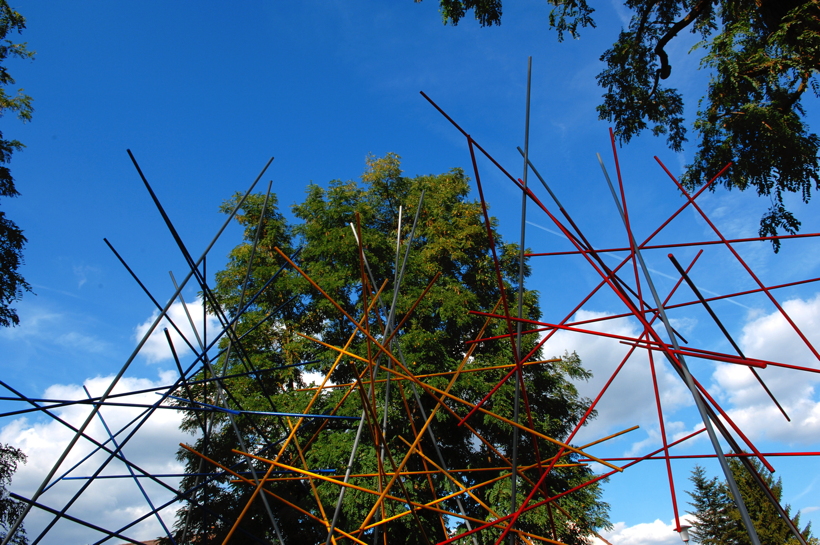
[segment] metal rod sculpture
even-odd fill
[[[284,544],[287,538],[277,516],[284,508],[297,512],[326,532],[326,543],[387,542],[392,522],[410,517],[426,543],[442,545],[491,535],[494,542],[557,543],[554,512],[570,517],[560,499],[647,460],[664,460],[677,532],[682,529],[671,460],[717,457],[736,499],[740,499],[725,457],[738,458],[804,545],[805,541],[749,459],[755,457],[771,472],[770,456],[816,456],[817,452],[761,453],[685,365],[686,356],[747,366],[786,419],[790,418],[756,371],[770,366],[818,374],[818,369],[749,357],[741,351],[708,302],[763,292],[818,361],[820,355],[775,297],[774,290],[820,279],[766,286],[732,246],[744,242],[813,237],[819,233],[727,240],[695,201],[726,169],[691,196],[661,163],[661,167],[688,201],[642,241],[635,239],[613,138],[618,192],[600,162],[627,235],[625,247],[595,249],[535,167],[529,153],[529,78],[522,180],[512,176],[438,105],[421,93],[467,140],[500,298],[491,311],[464,309],[485,319],[475,339],[465,339],[467,350],[457,368],[434,374],[414,373],[404,359],[398,340],[405,325],[440,277],[435,274],[401,319],[397,301],[424,196],[419,201],[409,236],[403,239],[400,209],[393,274],[394,290],[388,305],[381,297],[388,281],[374,277],[357,219],[352,223],[361,280],[361,315],[353,316],[296,262],[296,257],[276,248],[281,267],[256,293],[248,294],[253,258],[249,260],[236,309],[220,309],[203,272],[206,256],[270,164],[270,160],[198,260],[193,260],[132,154],[132,162],[190,268],[165,305],[160,304],[106,239],[108,246],[160,312],[103,395],[74,399],[35,399],[0,381],[12,395],[1,399],[25,402],[28,407],[1,414],[6,417],[38,411],[71,429],[74,435],[32,496],[10,495],[27,506],[1,543],[8,544],[25,516],[34,508],[54,516],[32,542],[39,544],[59,521],[70,521],[100,533],[99,544],[112,538],[140,543],[127,534],[144,521],[155,518],[169,543],[198,543],[209,536],[192,535],[187,517],[176,533],[162,517],[162,510],[179,501],[190,503],[186,518],[195,508],[230,528],[224,543],[235,537],[243,542],[270,543],[269,539],[247,530],[242,520],[259,503],[270,522],[272,540]],[[275,316],[291,299],[240,335],[236,325],[257,298],[286,270],[298,274],[348,322],[353,332],[342,347],[302,334],[336,357],[318,385],[302,389],[311,399],[298,410],[278,410],[277,398],[286,392],[267,390],[261,377],[277,369],[296,368],[315,362],[301,362],[273,369],[257,369],[242,346],[246,334]],[[533,361],[534,354],[560,330],[615,339],[629,346],[627,353],[567,437],[550,437],[537,431],[523,376],[524,369],[554,361]],[[596,458],[589,448],[635,429],[634,425],[585,445],[572,445],[576,436],[632,355],[644,351],[647,355],[662,445],[640,457]],[[238,464],[227,465],[188,445],[181,446],[200,460],[193,487],[182,489],[175,484],[179,473],[152,474],[122,452],[129,441],[137,441],[140,430],[158,409],[187,411],[195,418],[205,443],[218,426],[215,416],[222,415],[234,431]],[[527,319],[522,312],[524,257],[578,255],[600,276],[600,283],[557,323]],[[757,284],[755,289],[705,298],[690,275],[701,253],[685,266],[669,255],[679,279],[662,299],[643,260],[642,251],[722,244]],[[516,312],[511,312],[477,160],[479,152],[522,193],[521,232]],[[168,330],[164,331],[179,377],[164,387],[128,392],[113,391],[160,321],[166,320],[196,357],[190,363],[181,361]],[[147,504],[146,513],[114,530],[75,517],[68,511],[95,482],[115,478],[132,479]],[[689,388],[703,420],[703,428],[672,442],[665,427],[654,353],[661,354]],[[702,305],[734,348],[736,356],[680,345],[666,312],[693,305]],[[434,435],[435,421],[446,418],[472,432],[475,442],[492,451],[504,465],[485,468],[450,468]],[[182,289],[193,279],[222,326],[210,339],[199,335],[191,314],[186,316],[195,338],[189,339],[167,314],[171,305],[182,300]],[[354,420],[357,426],[350,453],[339,453],[337,468],[311,467],[307,456],[329,421]],[[552,221],[575,250],[523,254],[528,202]],[[696,211],[720,240],[652,245],[653,238],[687,207]],[[225,478],[248,489],[246,503],[236,519],[229,520],[196,497],[197,491]],[[597,462],[608,471],[565,490],[551,491],[543,484],[556,467]],[[626,307],[622,314],[573,322],[577,312],[605,287]],[[509,458],[470,424],[478,413],[511,428],[513,437]],[[461,380],[475,373],[500,373],[505,376],[476,403],[455,395]],[[505,365],[483,367],[469,365],[481,343],[510,342],[511,358]],[[274,441],[260,431],[261,445],[246,442],[234,419],[274,418],[279,435]],[[245,409],[235,392],[236,380],[258,380],[268,410]],[[366,495],[372,500],[361,519],[342,528],[340,516],[348,490]],[[641,333],[633,337],[592,329],[592,325],[628,316],[640,323]],[[389,442],[391,403],[404,407],[413,435]],[[674,455],[670,450],[706,431],[716,454]],[[521,516],[538,508],[547,512],[551,524],[540,536],[515,526]],[[269,485],[299,480],[314,504],[298,505]],[[514,408],[510,419],[489,405],[507,381],[514,380]],[[82,483],[69,500],[55,507],[43,503],[44,494],[65,481]],[[511,507],[492,505],[483,498],[483,490],[501,480],[510,485]],[[377,472],[356,473],[354,462],[364,440],[377,452]],[[113,429],[102,413],[115,408],[143,409],[121,429]],[[78,404],[91,407],[81,426],[72,426],[53,411]],[[531,170],[557,207],[561,220],[542,202],[526,179]],[[536,463],[521,466],[517,451],[523,435],[534,446]],[[82,440],[93,446],[93,450],[67,470],[65,461]],[[344,365],[353,370],[351,383],[334,384],[330,375]],[[694,293],[695,300],[667,304],[683,283]],[[609,252],[629,252],[616,267],[607,267],[601,256]],[[431,499],[421,502],[410,492],[425,478]],[[250,252],[254,255],[271,189],[269,185]],[[335,505],[324,504],[320,488],[338,486]],[[523,354],[522,335],[542,335],[535,348]],[[338,403],[318,413],[321,398],[338,391]],[[101,421],[106,436],[93,438],[88,429],[94,419]],[[737,502],[753,543],[759,542],[741,501]],[[244,372],[232,372],[225,363],[233,355],[244,363]],[[502,473],[488,481],[466,476],[489,470]],[[129,397],[158,393],[154,403],[129,401]],[[93,474],[77,475],[83,462],[99,464]],[[123,464],[125,474],[102,474],[111,463]],[[507,328],[503,335],[489,335],[490,327],[501,320]],[[350,350],[356,340],[367,343],[366,357]],[[347,403],[360,403],[358,416],[343,415]],[[442,529],[429,528],[420,517],[434,515]],[[669,340],[664,340],[652,325],[663,322]],[[151,481],[162,490],[162,499],[143,485]],[[538,444],[558,449],[544,458]],[[732,451],[724,454],[717,437],[721,435]],[[463,521],[463,530],[455,530],[452,521]],[[644,300],[644,287],[651,291],[651,301]],[[411,460],[424,469],[411,469]],[[434,384],[446,378],[445,387]],[[434,450],[422,445],[428,439]]]

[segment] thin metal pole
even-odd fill
[[[396,247],[394,265],[394,279],[392,304],[389,310],[389,316],[385,323],[385,331],[383,336],[387,336],[393,325],[392,319],[395,309],[399,288],[399,267],[402,221],[402,215],[403,209],[400,204],[398,212],[398,217],[396,235]],[[388,429],[389,405],[392,381],[391,382],[392,374],[388,373],[386,378],[381,429],[382,440],[380,444],[379,462],[379,467],[383,467],[384,461]],[[374,528],[372,541],[373,545],[377,545],[382,528],[380,524]],[[367,270],[371,283],[375,286],[375,280],[368,264]],[[358,245],[358,235],[356,230],[351,223]],[[392,349],[395,338],[387,346]],[[392,362],[388,360],[388,366],[392,366]],[[385,529],[385,541],[387,538],[387,533]],[[378,302],[381,303],[381,297]]]
[[[171,532],[166,525],[138,478],[132,467],[128,464],[125,464],[131,477],[134,481],[146,501],[153,512],[157,520],[163,529],[170,541],[175,545],[176,543]],[[120,448],[112,432],[100,411],[97,415],[102,425],[115,447],[120,450],[120,454],[123,460],[125,460],[125,455]],[[91,398],[91,394],[84,384],[83,389],[88,397]]]
[[[392,333],[394,316],[398,289],[404,276],[407,261],[416,229],[426,190],[424,188],[421,193],[401,267],[398,266],[398,259],[399,249],[397,244],[396,275],[394,294],[389,313],[388,322],[390,329],[386,331],[385,335]],[[436,451],[441,466],[448,472],[449,467],[443,456],[431,426],[428,426],[426,431]],[[427,413],[420,399],[416,385],[411,382],[414,398],[424,421],[428,419]],[[460,512],[464,518],[463,520],[468,530],[472,530],[472,525],[467,515],[461,498],[457,495],[455,499]],[[400,344],[396,352],[403,366],[407,367]],[[372,284],[376,284],[372,272],[365,256],[365,264]],[[374,544],[378,534],[380,526],[374,526]],[[474,545],[479,545],[475,536],[470,537]],[[389,384],[392,373],[388,373],[386,382]],[[358,236],[354,227],[353,232],[358,244]],[[388,364],[388,369],[392,369],[392,359]],[[380,296],[378,302],[384,309]],[[457,491],[451,486],[447,486],[454,492]],[[392,346],[392,338],[388,346]],[[385,422],[382,427],[387,427]]]
[[[690,288],[707,311],[731,345],[742,359],[746,359],[746,357],[724,326],[708,303],[703,297],[699,290],[686,272],[682,268],[672,253],[667,255],[682,277],[686,281]],[[787,421],[791,421],[791,419],[760,376],[753,367],[749,367],[751,372],[786,419]]]
[[[348,484],[355,459],[358,449],[366,417],[364,408],[362,412],[348,463],[346,467],[343,483]],[[337,522],[341,512],[342,504],[347,487],[342,486],[335,506],[334,513],[326,541],[326,545],[330,545]],[[417,223],[424,196],[424,190],[422,190],[409,240],[402,267],[397,276],[399,283],[401,281]],[[374,374],[374,379],[369,386],[368,397],[371,396],[375,385],[375,377],[379,370],[378,357]],[[395,308],[395,304],[397,297],[397,284],[394,288],[393,304],[391,308]],[[358,245],[359,244],[357,231],[353,229],[354,237]],[[389,324],[393,316],[392,311],[387,322]],[[365,259],[365,264],[370,274],[369,267]],[[371,279],[371,281],[375,286],[375,281]]]
[[[522,191],[520,238],[517,307],[517,316],[519,320],[516,327],[516,372],[513,415],[513,421],[518,425],[519,419],[521,388],[521,384],[524,380],[521,365],[521,341],[523,324],[520,320],[523,316],[525,241],[527,201],[527,193]],[[523,187],[527,188],[529,153],[529,132],[532,58],[531,55],[528,59],[524,145]],[[519,437],[519,427],[513,427],[511,467],[511,514],[517,510],[518,449]],[[509,533],[509,540],[511,545],[515,544],[516,538],[515,533]]]
[[[193,330],[203,352],[203,362],[211,375],[220,379],[215,382],[217,398],[218,403],[223,407],[227,407],[227,401],[225,397],[227,391],[222,383],[221,376],[213,367],[206,353],[204,352],[205,348],[201,344],[200,338],[194,326]],[[268,502],[265,494],[261,494],[261,498],[263,505],[277,537],[281,545],[284,545],[284,540],[281,534],[278,523]],[[227,417],[243,452],[250,452],[236,422],[233,412],[225,411]],[[251,457],[245,456],[246,462],[253,479],[257,485],[261,484],[258,476]],[[192,326],[193,326],[193,321],[180,292],[179,297],[183,304],[183,308]],[[225,327],[226,330],[230,328],[232,324],[228,323]],[[215,419],[211,419],[212,424]],[[225,367],[227,370],[227,361]]]

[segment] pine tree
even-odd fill
[[[751,543],[727,486],[716,478],[707,479],[703,468],[697,465],[690,479],[694,486],[694,492],[688,492],[692,499],[690,505],[695,509],[690,513],[695,516],[690,534],[694,542],[709,545],[733,544],[746,545]],[[779,515],[753,477],[738,459],[734,458],[728,460],[734,477],[760,541],[761,545],[795,545],[799,543],[787,524]],[[782,479],[775,480],[771,473],[754,458],[752,463],[778,501],[782,498]],[[811,544],[817,544],[819,540],[811,537],[810,524],[801,530],[801,535]],[[799,528],[799,512],[791,519],[795,527]],[[784,508],[788,516],[791,510],[787,504]]]
[[[729,523],[730,499],[726,494],[723,486],[716,477],[710,479],[706,477],[704,468],[696,465],[690,478],[694,486],[694,492],[688,492],[692,499],[690,504],[694,509],[693,513],[696,517],[692,523],[690,534],[693,541],[705,545],[723,545]]]

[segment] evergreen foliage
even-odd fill
[[[237,219],[245,229],[245,241],[231,252],[229,265],[217,275],[216,302],[232,317],[240,305],[249,260],[254,259],[245,301],[278,272],[284,263],[273,247],[296,256],[297,263],[352,316],[363,318],[365,305],[373,305],[363,323],[381,340],[396,285],[396,246],[399,205],[402,209],[402,256],[421,197],[425,193],[397,300],[395,322],[409,316],[390,348],[418,376],[456,370],[486,319],[467,313],[468,309],[492,311],[500,297],[479,203],[468,200],[468,179],[459,168],[442,175],[403,177],[397,154],[377,159],[371,157],[361,183],[335,180],[326,188],[310,184],[305,201],[292,208],[300,223],[290,226],[270,198],[254,254],[251,250],[263,208],[264,194],[249,197]],[[227,406],[246,410],[302,412],[311,397],[306,372],[329,373],[337,386],[371,379],[365,363],[348,357],[333,369],[337,353],[299,335],[312,335],[333,346],[346,346],[355,328],[299,275],[286,267],[236,323],[236,334],[244,337],[215,365],[229,375],[255,371],[249,376],[226,380]],[[414,454],[405,469],[416,472],[391,488],[394,495],[424,504],[450,488],[442,474],[425,474],[437,464],[436,446],[450,469],[486,468],[479,472],[461,474],[465,487],[502,475],[509,459],[512,427],[488,416],[475,415],[466,426],[456,427],[457,417],[467,414],[465,406],[448,402],[451,412],[440,407],[432,424],[435,445],[426,434],[418,447],[432,462]],[[391,472],[437,404],[428,392],[405,381],[393,380],[387,405],[388,425],[383,441],[379,430],[385,408],[386,382],[379,382],[370,396],[367,387],[324,389],[310,413],[328,413],[341,402],[338,414],[358,417],[364,409],[370,416],[353,468],[353,474]],[[250,451],[296,466],[345,472],[355,434],[357,422],[308,420],[298,430],[295,443],[279,454],[279,446],[297,419],[243,414],[234,421]],[[526,365],[525,379],[536,430],[563,439],[584,413],[589,400],[581,398],[570,380],[590,377],[574,353],[546,364]],[[295,479],[271,484],[269,501],[287,543],[324,543],[328,528],[286,502],[318,517],[331,519],[340,488],[336,485]],[[177,515],[178,542],[188,519],[188,539],[220,543],[248,500],[252,487],[224,479],[204,485],[193,475],[182,480],[182,489],[201,485]],[[532,510],[520,517],[517,528],[541,535],[554,524],[554,538],[570,545],[589,543],[592,530],[610,526],[599,486],[591,485],[556,501],[557,508]],[[234,430],[223,413],[208,418],[189,412],[182,427],[195,434],[194,448],[212,459],[246,473]],[[390,543],[416,544],[446,539],[438,514],[422,509],[384,525]],[[505,370],[462,374],[451,393],[474,404],[505,375]],[[374,502],[374,496],[355,490],[347,490],[337,527],[354,533]],[[244,517],[238,542],[273,539],[271,523],[258,498]],[[586,466],[555,467],[543,490],[551,495],[588,481],[593,475]],[[487,342],[476,348],[467,364],[468,369],[512,363],[510,343]],[[511,307],[518,270],[516,245],[504,242],[494,233]],[[501,517],[510,511],[509,477],[474,492]],[[524,466],[556,454],[556,446],[522,432],[518,463]],[[513,383],[507,382],[492,399],[492,411],[511,417]],[[179,455],[190,473],[206,473],[219,469],[182,449]],[[368,359],[373,357],[375,348],[359,333],[346,350]],[[540,316],[537,293],[527,290],[524,296],[524,315],[535,320]],[[189,394],[198,400],[216,404],[213,385],[199,384]],[[492,520],[473,500],[464,500],[468,516]],[[358,224],[369,271],[361,266],[359,248],[350,223]],[[377,477],[359,477],[350,481],[373,490],[380,488]],[[405,512],[402,505],[391,501],[377,519]],[[409,309],[437,273],[442,274],[411,314]],[[448,375],[425,378],[427,385],[446,388]],[[506,325],[492,322],[485,335],[506,334]],[[538,480],[537,470],[524,471],[519,486],[528,490],[525,479]],[[530,333],[522,341],[524,351],[534,348],[538,336]],[[500,532],[492,528],[476,535],[481,544]],[[443,509],[459,512],[453,499],[442,503]],[[379,302],[373,303],[373,295],[387,280]],[[380,366],[394,366],[387,358],[379,357]],[[470,425],[485,439],[482,443],[469,429]],[[259,462],[257,471],[263,475],[268,466]],[[275,315],[251,331],[271,311]],[[373,529],[359,537],[370,542]],[[362,281],[370,272],[376,282]],[[377,444],[387,447],[383,458]],[[235,200],[225,204],[225,210],[233,208]],[[284,367],[308,361],[309,365]]]
[[[745,545],[751,543],[727,486],[716,478],[708,479],[703,468],[697,465],[690,479],[694,486],[694,491],[688,493],[693,500],[689,503],[693,508],[694,519],[690,535],[693,541],[705,545],[721,545],[730,544]],[[760,541],[761,545],[799,545],[798,541],[791,532],[788,525],[779,515],[753,477],[737,459],[730,459],[729,464]],[[751,461],[778,501],[782,498],[782,479],[776,479],[756,460]],[[810,545],[817,545],[820,541],[812,537],[809,523],[800,532]],[[799,512],[790,520],[799,528]],[[791,508],[787,505],[783,507],[788,515]]]

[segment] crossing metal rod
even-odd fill
[[[746,357],[703,296],[689,276],[683,269],[673,254],[669,253],[668,257],[701,303],[718,326],[721,331],[732,346],[741,358],[746,359]],[[757,372],[753,367],[748,367],[765,391],[783,415],[787,421],[791,421],[789,416]]]
[[[410,234],[402,266],[395,275],[396,281],[390,313],[384,335],[390,335],[391,331],[389,329],[393,319],[397,296],[398,286],[404,274],[406,264],[415,231],[422,206],[425,191],[422,190]],[[353,466],[360,442],[366,415],[363,408],[361,415],[354,442],[345,472],[344,483],[348,483],[352,472]],[[334,510],[334,514],[328,532],[326,545],[330,545],[341,511],[343,501],[347,487],[342,486]],[[376,285],[368,263],[364,258],[364,264],[367,269],[372,283]],[[369,385],[368,397],[372,396],[375,385],[375,380]],[[351,223],[356,243],[360,244],[357,231]],[[377,357],[374,380],[379,369],[378,359]]]
[[[13,539],[26,516],[42,494],[44,489],[94,419],[102,404],[95,405],[77,431],[31,498],[9,529],[0,545],[6,545]],[[153,322],[101,397],[101,403],[110,395],[160,322],[165,316],[171,306],[188,281],[195,275],[192,269],[186,276],[178,289],[171,297]],[[255,180],[208,245],[196,264],[197,267],[206,256],[228,225],[273,160],[272,156]]]
[[[194,262],[177,231],[132,154],[129,152],[130,157],[153,201],[171,234],[190,267],[190,274],[196,276],[205,297],[211,297],[214,309],[222,322],[224,318],[224,330],[232,341],[234,332],[231,326],[232,322],[225,317],[219,308],[203,277],[199,273],[200,262]],[[268,502],[267,497],[263,494],[261,499],[276,535],[281,545],[284,545],[284,540],[279,529],[278,523]],[[228,418],[243,452],[249,452],[233,415],[228,413]],[[225,397],[227,390],[221,382],[217,380],[216,385],[217,398],[220,405],[227,407]],[[202,359],[209,372],[215,377],[219,376],[208,358],[207,353],[203,352]],[[246,457],[249,469],[255,482],[259,483],[258,475],[250,458]],[[177,295],[183,303],[183,308],[188,316],[189,320],[191,319],[181,294],[181,286],[177,286]],[[192,327],[197,339],[203,349],[202,342],[195,327]],[[237,212],[248,196],[247,193],[237,206]],[[204,261],[204,255],[200,261]]]
[[[397,269],[398,273],[397,280],[395,285],[398,286],[403,278],[410,249],[410,243],[414,237],[415,230],[425,191],[423,190],[421,194],[419,204],[413,224],[401,268]],[[449,472],[449,467],[445,460],[439,447],[438,442],[431,427],[429,425],[426,431],[436,451],[440,466]],[[427,412],[422,403],[415,383],[411,382],[411,386],[417,406],[424,421],[428,420]],[[463,520],[468,530],[472,530],[472,525],[468,517],[463,503],[460,497],[456,495],[455,500],[460,512],[464,518]],[[396,303],[397,289],[394,293],[394,298],[391,305],[390,316],[388,322],[392,324]],[[400,345],[397,345],[397,352],[398,357],[404,367],[408,368]],[[371,282],[375,284],[371,270],[365,256],[365,263]],[[474,545],[479,545],[475,536],[471,536],[471,540]],[[392,374],[388,373],[387,380],[388,385]],[[448,488],[455,492],[450,483],[448,481]],[[392,360],[388,363],[388,368],[392,368]],[[380,526],[375,526],[376,536]],[[379,297],[379,305],[382,301]]]
[[[222,381],[224,377],[218,374],[211,364],[210,359],[207,355],[203,342],[194,326],[192,318],[188,310],[187,305],[180,293],[180,298],[185,313],[193,330],[203,355],[203,364],[215,379],[217,399],[220,406],[227,407],[227,400],[225,396],[227,392]],[[261,498],[274,530],[280,543],[284,545],[283,539],[278,524],[266,497],[263,494]],[[239,443],[242,447],[244,452],[248,452],[247,447],[232,413],[226,413]],[[258,484],[258,476],[251,459],[245,456],[251,474]],[[189,509],[186,515],[185,523],[182,534],[187,534],[191,510]],[[208,422],[209,428],[215,424],[215,417]],[[187,378],[181,374],[182,381],[187,385]],[[210,434],[207,430],[204,435],[206,442]],[[195,488],[199,480],[199,475],[195,482]],[[226,328],[232,327],[229,323]],[[194,401],[192,396],[190,401]]]
[[[419,207],[416,214],[401,268],[397,268],[396,287],[400,284],[403,277],[410,250],[410,243],[414,237],[415,229],[418,220],[418,216],[424,196],[424,189],[419,200]],[[449,472],[449,466],[446,462],[441,451],[431,426],[428,426],[426,431],[435,449],[440,465],[444,470]],[[411,386],[416,404],[424,421],[428,421],[428,415],[422,403],[415,383],[411,382]],[[456,495],[455,500],[468,530],[472,530],[472,525],[468,517],[463,503],[460,497]],[[387,323],[392,324],[394,314],[396,306],[396,288]],[[397,347],[397,355],[403,366],[408,368],[399,343]],[[365,256],[365,264],[372,284],[376,283]],[[380,525],[374,527],[374,544],[378,535]],[[474,535],[470,537],[474,545],[480,545]],[[387,381],[389,386],[392,374],[388,372]],[[449,480],[447,487],[456,492]],[[388,363],[388,368],[392,368],[392,360]],[[386,421],[383,421],[383,429],[386,429]],[[381,298],[377,301],[382,305]],[[385,416],[387,407],[385,403]],[[391,329],[395,328],[391,324]]]
[[[740,461],[751,475],[771,504],[778,512],[780,516],[789,527],[792,533],[802,545],[806,545],[806,540],[780,503],[748,457],[740,456]],[[726,337],[741,357],[745,359],[745,355],[737,345],[695,285],[671,253],[668,257],[712,317]],[[750,369],[773,401],[787,419],[790,420],[786,412],[754,369],[750,367]],[[741,449],[733,447],[737,452]]]
[[[130,465],[126,464],[130,475],[154,514],[157,520],[173,545],[177,545],[170,530],[169,530],[149,496],[137,476],[134,470]],[[104,418],[101,412],[98,412],[99,419],[105,431],[116,448],[120,449],[115,437]],[[83,388],[88,398],[92,397],[87,387],[83,384]],[[125,454],[120,450],[121,457],[125,460]]]
[[[396,248],[394,264],[394,274],[393,295],[390,309],[385,324],[385,336],[392,330],[400,283],[400,268],[399,264],[401,244],[402,216],[403,208],[400,204],[398,211],[398,217],[396,233]],[[382,439],[380,446],[379,467],[383,467],[388,433],[389,405],[392,382],[392,375],[388,373],[386,378],[381,429]],[[362,250],[362,256],[371,283],[375,286],[375,280],[371,269]],[[377,545],[382,528],[379,524],[374,529],[372,540],[373,545]],[[409,253],[416,224],[414,220],[413,227],[407,247]],[[420,200],[415,217],[417,221],[421,205]],[[388,348],[393,348],[395,338],[388,343]],[[358,232],[353,228],[354,235],[358,242]],[[378,302],[380,307],[382,302],[380,296]],[[392,366],[392,361],[388,361],[388,367]],[[385,530],[385,540],[388,538]]]
[[[682,354],[676,353],[680,365],[676,366],[673,361],[673,367],[678,367],[682,373],[683,378],[695,401],[697,408],[719,461],[745,528],[753,545],[760,545],[759,539],[724,454],[707,412],[703,398],[698,391]],[[620,201],[609,176],[600,154],[598,154],[598,159],[608,186],[611,192],[617,208],[628,234],[629,242],[636,259],[637,259],[651,292],[659,315],[674,349],[679,350],[679,344],[670,324],[662,301],[658,294],[641,253],[635,241],[629,224]]]

